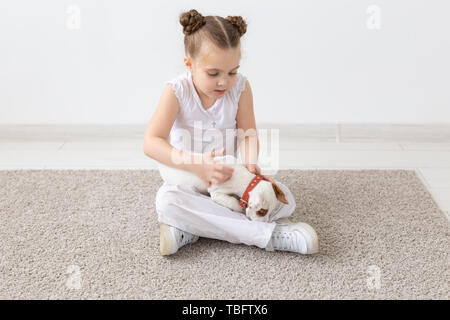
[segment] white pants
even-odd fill
[[[248,245],[254,245],[272,252],[273,250],[270,239],[276,224],[275,220],[292,215],[296,205],[294,197],[288,188],[278,181],[274,179],[276,183],[283,191],[289,204],[284,204],[278,201],[278,206],[271,215],[270,222],[263,222],[251,221],[242,213],[236,212],[213,201],[209,196],[199,193],[192,186],[178,185],[169,185],[164,182],[156,194],[155,203],[156,210],[158,217],[158,221],[175,227],[179,229],[202,237],[223,240],[232,243],[242,243]]]

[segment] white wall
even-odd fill
[[[339,0],[221,1],[73,0],[1,0],[0,5],[0,123],[20,124],[87,123],[147,123],[157,104],[165,81],[184,71],[183,33],[178,18],[180,12],[193,8],[205,15],[242,15],[248,23],[248,31],[242,39],[243,55],[240,71],[248,77],[253,89],[257,122],[312,123],[450,123],[450,2],[443,0]],[[380,20],[376,20],[376,14],[365,10],[375,4],[380,10]],[[76,14],[69,6],[80,9],[80,29],[72,28],[77,26]]]

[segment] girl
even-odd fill
[[[250,136],[246,132],[256,132],[251,87],[245,76],[237,72],[241,56],[240,39],[245,33],[247,25],[241,16],[228,16],[226,19],[218,16],[203,16],[194,9],[180,14],[180,22],[183,27],[185,51],[186,55],[184,61],[187,68],[185,73],[167,82],[156,110],[149,123],[145,134],[144,153],[153,159],[166,165],[194,173],[209,187],[211,183],[220,184],[231,178],[233,169],[213,162],[214,156],[229,153],[236,157],[238,141],[235,132],[243,130],[247,135],[239,141],[241,158],[246,167],[251,173],[261,175],[261,170],[256,163],[259,150],[257,135]],[[305,223],[290,224],[277,222],[258,222],[249,220],[244,214],[236,212],[216,203],[208,196],[200,193],[191,187],[183,185],[168,185],[164,182],[156,194],[155,204],[160,228],[160,254],[167,255],[175,253],[180,247],[198,240],[198,236],[257,246],[268,251],[283,250],[307,254],[315,253],[319,251],[318,237],[313,228]],[[296,205],[294,198],[289,189],[281,183],[266,175],[261,176],[267,180],[278,185],[286,196],[289,204],[279,203],[279,207],[274,216],[273,221],[291,215]],[[211,145],[207,135],[213,135],[218,138]],[[207,151],[207,145],[212,148]]]

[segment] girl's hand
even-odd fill
[[[263,175],[261,174],[261,170],[257,164],[246,164],[245,166],[250,173],[262,176],[263,178],[263,179],[275,184],[276,182],[268,175]]]
[[[223,155],[225,151],[225,148],[218,150],[214,150],[211,152],[207,152],[202,155],[202,165],[198,166],[194,173],[203,181],[208,188],[210,187],[212,183],[217,184],[221,184],[231,178],[234,170],[233,168],[217,163],[213,161],[214,157]]]

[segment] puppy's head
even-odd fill
[[[289,204],[284,193],[277,185],[268,181],[262,180],[258,184],[253,190],[249,192],[249,198],[248,205],[246,209],[246,216],[253,221],[268,222],[272,212],[277,206],[279,201],[285,204]]]

